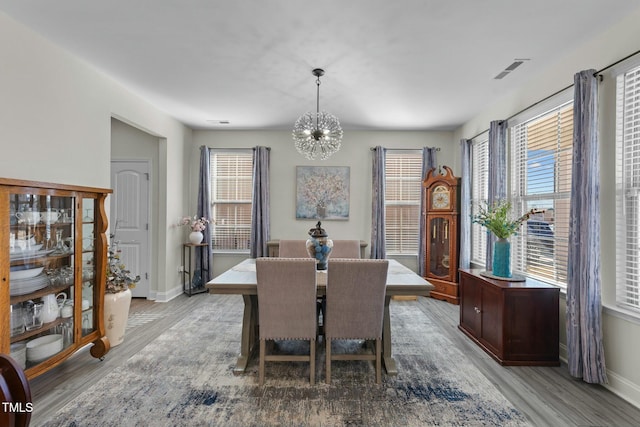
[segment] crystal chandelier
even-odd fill
[[[310,160],[320,159],[325,160],[340,149],[343,132],[337,118],[331,114],[319,111],[319,98],[320,78],[324,73],[324,69],[313,69],[312,74],[317,77],[316,81],[317,89],[317,106],[316,113],[307,112],[297,119],[294,125],[293,132],[293,137],[297,151]]]

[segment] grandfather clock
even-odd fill
[[[432,298],[444,300],[454,304],[459,304],[458,282],[459,227],[459,178],[455,177],[449,167],[443,166],[444,174],[436,173],[436,169],[430,170],[422,184],[425,189],[424,194],[425,199],[423,204],[426,208],[425,217],[426,246],[424,251],[425,255],[425,279],[436,287],[430,294]]]

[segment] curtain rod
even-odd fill
[[[574,84],[571,84],[538,101],[523,109],[503,120],[503,121],[507,121],[528,110],[534,107],[539,104],[548,100],[570,88],[574,86]],[[607,70],[632,57],[636,55],[640,54],[640,49],[614,62],[599,70],[594,73],[594,77],[599,77],[601,82],[603,77],[600,73]],[[470,138],[466,138],[472,140],[476,138],[489,130],[490,129],[486,129]]]
[[[233,151],[240,151],[253,150],[257,147],[249,147],[245,148],[241,147],[225,148],[219,147],[213,147],[207,146],[208,149],[214,150]],[[272,148],[270,147],[266,147],[269,152]]]
[[[411,151],[422,150],[419,148],[412,148],[414,149],[406,148],[391,148],[383,147],[383,148],[391,150],[400,151]],[[438,147],[433,147],[431,148],[435,148],[436,152],[442,150]],[[370,151],[375,151],[376,149],[376,147],[372,147],[371,146]]]

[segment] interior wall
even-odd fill
[[[270,175],[271,201],[270,210],[272,239],[307,239],[309,229],[315,226],[317,220],[300,220],[295,218],[296,166],[310,165],[315,166],[348,166],[350,170],[350,206],[349,219],[345,221],[326,220],[321,223],[331,238],[365,240],[368,244],[366,254],[368,258],[371,235],[371,217],[372,147],[380,145],[387,148],[405,148],[420,149],[425,146],[441,148],[436,157],[440,165],[451,165],[457,151],[452,144],[452,136],[451,132],[369,131],[345,131],[341,149],[326,161],[310,161],[296,151],[290,131],[194,131],[193,145],[191,152],[191,182],[196,184],[199,165],[199,147],[205,145],[214,148],[251,148],[258,145],[271,147],[270,158]],[[214,277],[246,257],[245,255],[214,254]],[[414,270],[417,271],[417,256],[397,258]],[[197,192],[197,185],[193,184],[190,196],[192,210],[195,211]]]
[[[155,300],[158,290],[157,275],[158,255],[157,251],[158,231],[158,196],[159,190],[158,186],[159,138],[135,128],[116,119],[112,119],[111,134],[111,154],[112,160],[142,160],[150,162],[150,202],[149,221],[150,238],[149,247],[151,249],[149,271],[151,277],[148,299]]]
[[[616,280],[615,207],[615,83],[609,72],[605,72],[603,81],[599,87],[600,185],[601,219],[601,270],[603,313],[603,337],[607,370],[609,381],[608,388],[625,399],[640,407],[640,372],[637,368],[637,356],[640,352],[640,313],[627,313],[615,305]],[[487,129],[491,120],[505,119],[550,95],[572,84],[574,74],[582,70],[591,69],[600,70],[637,51],[640,47],[640,25],[640,7],[624,20],[605,33],[585,42],[582,46],[521,88],[505,97],[503,101],[487,108],[480,114],[467,122],[455,132],[455,139],[470,138]],[[565,331],[566,301],[561,299],[561,353],[566,358],[566,335]]]
[[[182,212],[187,201],[186,152],[191,148],[191,130],[141,99],[118,83],[4,14],[0,11],[0,56],[3,62],[0,77],[0,140],[2,151],[0,158],[0,173],[3,177],[39,181],[110,188],[111,130],[111,118],[115,117],[160,138],[158,182],[162,192],[159,196],[158,239],[158,253],[162,256],[158,278],[158,300],[167,300],[182,292],[177,270],[180,263],[182,236],[169,226],[171,220]]]

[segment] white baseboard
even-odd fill
[[[631,382],[625,378],[620,376],[613,372],[608,370],[607,373],[609,383],[604,385],[610,391],[631,404],[639,408],[640,408],[640,385]]]
[[[182,284],[177,284],[171,289],[166,292],[156,292],[154,296],[156,302],[167,302],[181,295],[183,292]]]

